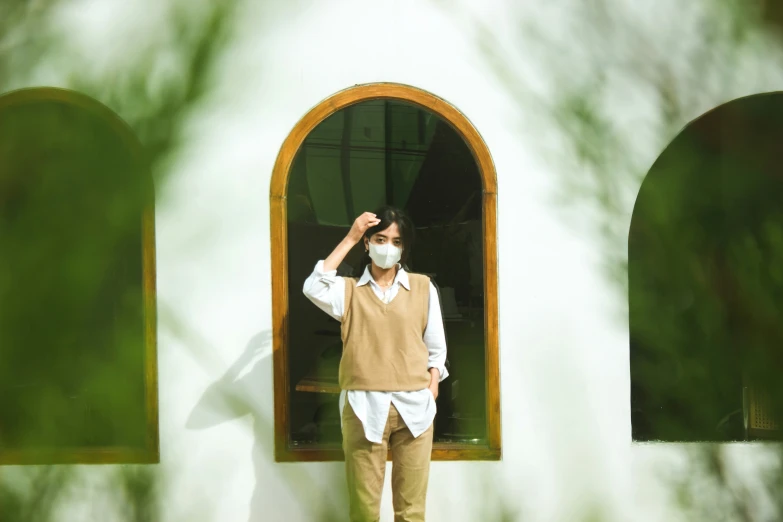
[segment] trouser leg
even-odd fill
[[[428,486],[429,472],[433,440],[433,425],[415,439],[395,408],[392,406],[389,419],[390,434],[389,438],[392,454],[392,485],[395,522],[423,522],[425,518],[426,495]]]
[[[366,439],[363,426],[351,408],[347,400],[343,412],[343,446],[349,495],[350,517],[350,522],[377,522],[380,518],[380,505],[386,467],[389,436],[389,427],[388,420],[383,440],[381,444],[372,443]]]

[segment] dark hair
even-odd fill
[[[413,223],[404,211],[398,208],[390,206],[384,206],[373,212],[380,220],[379,224],[368,229],[363,236],[362,245],[365,237],[369,241],[374,234],[384,231],[393,224],[397,224],[399,230],[402,249],[400,263],[406,271],[409,270],[407,264],[408,257],[415,237],[415,231]],[[366,266],[370,265],[371,261],[368,253],[365,253],[361,268],[361,274]]]

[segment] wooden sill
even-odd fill
[[[302,392],[326,393],[339,395],[341,391],[338,383],[336,379],[327,379],[310,374],[301,379],[297,384],[295,390]]]
[[[501,449],[494,449],[484,445],[477,445],[453,443],[434,443],[431,461],[501,461]],[[276,462],[327,462],[344,461],[343,450],[333,447],[304,446],[276,452]],[[391,461],[391,451],[386,458]]]

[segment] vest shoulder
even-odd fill
[[[410,281],[412,285],[427,285],[431,282],[431,278],[427,275],[418,273],[408,272],[408,276]]]

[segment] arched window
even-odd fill
[[[434,460],[500,459],[500,422],[498,368],[496,241],[496,175],[487,147],[471,123],[451,105],[427,92],[397,84],[373,84],[354,87],[337,93],[311,110],[295,127],[283,145],[274,168],[270,193],[273,297],[276,460],[280,461],[317,461],[342,459],[338,398],[337,371],[341,350],[339,323],[314,307],[302,294],[302,286],[318,259],[323,259],[345,235],[357,215],[386,203],[406,208],[418,230],[409,265],[412,271],[432,274],[441,291],[449,351],[450,377],[441,383],[433,455]],[[358,273],[361,254],[358,248],[347,257],[338,274]]]
[[[725,441],[781,437],[783,346],[783,183],[780,154],[783,137],[783,93],[769,93],[737,99],[713,109],[687,126],[663,152],[649,171],[638,195],[629,235],[629,297],[632,427],[634,441]]]
[[[155,307],[154,201],[153,182],[140,145],[128,126],[104,105],[76,92],[52,88],[31,88],[0,95],[0,358],[0,464],[110,463],[139,463],[159,461]]]

